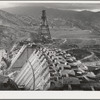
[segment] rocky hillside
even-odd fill
[[[51,8],[39,7],[35,7],[29,6],[25,7],[25,6],[22,7],[18,6],[20,7],[9,8],[1,10],[0,11],[0,25],[1,33],[4,33],[5,30],[7,35],[8,33],[14,36],[16,38],[11,38],[14,40],[12,40],[13,42],[29,36],[29,33],[35,32],[34,31],[40,23],[41,12],[44,8],[46,10],[47,14],[48,21],[51,28],[50,30],[51,32],[52,37],[69,38],[85,38],[85,37],[90,39],[92,38],[96,38],[100,37],[100,12],[80,11],[82,12],[67,10],[60,10]],[[3,26],[3,30],[2,28],[1,26]],[[85,41],[84,44],[86,44]],[[10,37],[9,39],[11,40]],[[68,29],[69,27],[69,31]],[[70,29],[71,28],[73,29]],[[82,43],[83,45],[83,42]]]
[[[47,13],[48,19],[50,24],[54,26],[66,26],[77,27],[84,30],[85,29],[91,30],[92,31],[98,34],[100,33],[100,12],[83,11],[78,12],[80,11],[64,10],[60,10],[51,8],[39,7],[26,6],[22,7],[18,6],[20,7],[8,8],[10,9],[3,9],[14,14],[21,15],[27,15],[34,16],[34,18],[39,19],[41,14],[41,10],[45,9]]]
[[[11,45],[12,46],[14,42],[18,42],[17,41],[22,39],[26,37],[28,38],[30,33],[34,31],[35,22],[35,20],[30,17],[26,16],[25,17],[23,16],[18,16],[14,14],[12,14],[2,10],[0,10],[0,46],[6,48],[4,49],[8,49]],[[32,23],[33,21],[34,23]]]

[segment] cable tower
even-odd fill
[[[47,21],[46,12],[45,10],[42,10],[41,23],[39,29],[39,33],[38,33],[42,42],[46,43],[47,41],[51,40],[51,37],[48,23]]]

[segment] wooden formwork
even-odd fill
[[[24,85],[26,90],[35,90],[42,89],[42,90],[46,89],[50,87],[49,84],[50,77],[49,73],[49,69],[48,64],[45,58],[42,54],[41,51],[37,51],[37,52],[34,51],[26,63],[23,67],[18,75],[15,80],[15,82],[19,85]],[[48,81],[48,85],[47,83]]]

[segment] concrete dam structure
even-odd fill
[[[56,48],[50,48],[46,46],[39,46],[34,44],[28,43],[30,44],[26,44],[21,47],[18,52],[12,60],[11,66],[9,67],[8,72],[12,75],[10,76],[13,80],[19,86],[17,87],[22,87],[26,90],[64,90],[96,90],[100,89],[100,86],[98,80],[96,80],[97,75],[93,72],[100,69],[94,68],[94,70],[90,70],[88,67],[81,63],[82,62],[78,60],[74,57],[69,54],[66,53],[66,51]],[[22,58],[25,63],[20,63],[19,65],[19,60],[20,62]],[[25,59],[25,55],[29,57]]]
[[[49,28],[48,24],[45,10],[43,10],[42,13],[41,19],[41,23],[39,28],[38,33],[31,34],[31,39],[19,42],[20,43],[15,43],[10,52],[7,56],[10,59],[7,59],[3,57],[2,59],[6,65],[9,64],[5,69],[2,68],[1,74],[4,74],[2,75],[7,76],[6,80],[3,80],[4,90],[10,90],[5,86],[9,83],[10,85],[8,86],[12,89],[17,90],[33,90],[31,91],[46,90],[89,90],[93,91],[96,90],[100,90],[100,68],[99,66],[93,67],[89,67],[85,65],[79,60],[77,60],[74,56],[67,52],[67,50],[60,49],[59,47],[52,47],[54,46],[53,42],[54,42],[52,38],[51,37]],[[66,42],[67,40],[63,41]]]

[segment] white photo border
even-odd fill
[[[0,91],[0,99],[100,99],[100,92],[98,91],[90,91],[92,92],[88,91]],[[14,2],[19,3],[100,3],[100,1],[13,1],[7,0],[9,1],[0,1],[1,2],[11,2],[16,3]]]

